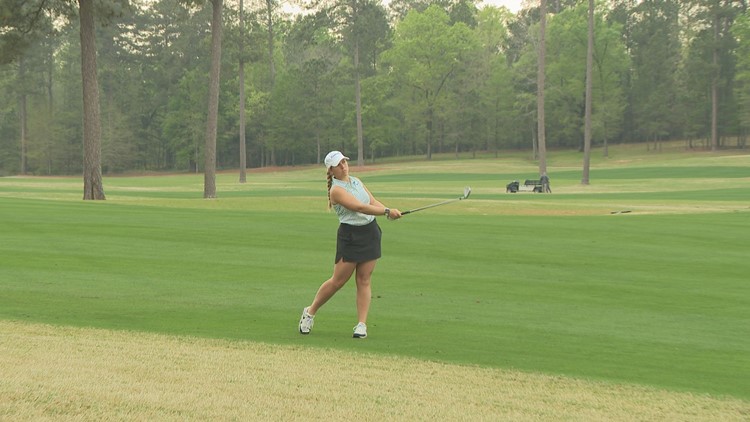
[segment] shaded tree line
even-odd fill
[[[284,10],[276,0],[245,2],[241,28],[239,2],[224,1],[214,160],[218,169],[316,163],[330,149],[341,149],[362,163],[383,157],[487,151],[497,154],[504,149],[535,149],[537,145],[537,81],[540,7],[530,7],[513,14],[505,8],[478,7],[467,0],[398,0],[386,7],[374,0],[331,0],[314,2],[297,14]],[[609,143],[644,142],[656,151],[664,140],[684,139],[691,148],[744,148],[750,123],[750,21],[745,0],[617,0],[594,2],[590,127],[586,129],[585,120],[589,1],[562,0],[547,3],[544,133],[546,148],[584,148],[584,137],[605,152]],[[101,167],[104,174],[134,171],[205,171],[213,8],[210,3],[167,0],[120,2],[94,1],[97,12],[108,5],[106,17],[99,15],[95,25],[101,137]],[[78,9],[66,0],[3,0],[0,10],[0,174],[75,174],[83,172],[82,143],[84,136],[80,23]],[[239,104],[244,103],[245,122],[240,122]],[[240,126],[248,147],[240,148]],[[48,7],[34,9],[35,1]]]

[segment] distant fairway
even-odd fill
[[[596,406],[612,406],[613,419],[629,419],[642,398],[641,419],[746,420],[750,415],[750,262],[750,155],[673,152],[646,154],[630,146],[611,149],[611,159],[593,158],[590,187],[580,185],[580,155],[552,152],[549,165],[553,194],[505,194],[505,183],[537,176],[535,164],[517,154],[495,158],[438,159],[431,162],[377,163],[363,170],[351,169],[389,206],[406,209],[460,196],[467,184],[474,189],[469,200],[411,215],[397,222],[379,220],[384,233],[384,255],[373,278],[373,300],[367,341],[350,339],[355,316],[353,282],[320,311],[312,335],[299,336],[296,326],[299,314],[332,269],[337,219],[325,210],[325,170],[315,167],[249,173],[247,184],[239,185],[235,173],[220,174],[217,184],[218,200],[202,200],[202,175],[105,177],[106,202],[83,202],[80,178],[0,178],[0,351],[23,356],[13,345],[35,349],[46,343],[75,347],[67,336],[117,338],[117,342],[166,342],[179,350],[187,340],[193,353],[240,353],[222,363],[221,373],[266,370],[237,363],[238,359],[295,352],[317,356],[335,353],[345,366],[323,359],[333,375],[350,376],[351,365],[403,368],[393,381],[407,386],[408,367],[435,366],[507,382],[528,375],[527,383],[561,383],[565,386],[544,391],[535,412],[515,406],[517,418],[596,418],[609,412],[584,413]],[[0,367],[0,417],[35,419],[47,404],[32,391],[53,401],[59,385],[36,378],[9,360]],[[499,388],[479,402],[470,404],[477,418],[513,417],[501,403],[510,393]],[[227,418],[254,416],[232,413],[233,403],[208,403],[208,410],[182,410],[201,420],[226,407]],[[290,378],[287,384],[268,386],[279,395],[300,395],[300,379]],[[588,399],[547,403],[570,388],[579,388]],[[104,397],[106,410],[77,409],[93,418],[120,409]],[[381,401],[369,397],[368,408],[393,407],[394,396],[384,394]],[[106,330],[64,330],[66,339],[57,339],[49,324]],[[172,337],[119,335],[111,330],[165,334]],[[322,414],[297,408],[290,419]],[[517,398],[534,402],[535,386]],[[435,394],[457,394],[439,387],[456,381],[441,380]],[[75,397],[63,396],[59,405],[75,406]],[[242,386],[254,378],[243,372],[236,381]],[[623,387],[627,403],[613,402]],[[165,413],[140,413],[143,418],[164,417]],[[76,408],[64,408],[62,415],[75,415]],[[202,375],[207,368],[185,367]],[[677,403],[670,408],[658,407],[664,401]],[[164,396],[164,403],[186,396]],[[187,415],[175,408],[171,418]],[[4,393],[25,390],[24,397]],[[127,379],[116,388],[130,389]],[[690,408],[693,415],[674,412]],[[342,388],[353,387],[342,377]]]

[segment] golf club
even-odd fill
[[[458,198],[441,202],[410,210],[405,211],[400,214],[405,215],[426,209],[431,208],[450,203],[462,200],[467,199],[471,193],[471,187],[465,187],[463,196]]]

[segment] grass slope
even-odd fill
[[[623,162],[598,164],[590,187],[581,187],[566,162],[551,168],[554,195],[504,194],[504,183],[533,174],[533,167],[518,160],[471,160],[385,165],[358,174],[385,203],[404,209],[459,195],[466,184],[475,188],[471,200],[413,215],[396,222],[382,221],[385,255],[376,268],[369,340],[354,342],[349,335],[355,319],[353,283],[335,297],[319,314],[313,335],[302,337],[295,331],[299,312],[332,269],[336,220],[324,210],[324,182],[320,169],[252,175],[247,186],[234,183],[234,174],[219,177],[219,201],[202,201],[202,176],[107,178],[108,202],[81,202],[79,180],[66,178],[0,178],[0,219],[3,240],[0,251],[0,319],[217,338],[405,356],[422,359],[649,385],[672,390],[750,398],[746,379],[750,378],[750,289],[747,285],[749,157],[687,156],[676,154],[672,159],[628,156]],[[610,210],[633,210],[631,214],[611,215]]]

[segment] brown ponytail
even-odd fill
[[[332,181],[333,177],[332,173],[331,168],[328,168],[327,173],[327,184],[328,204],[329,211],[332,207],[330,192],[332,185]]]

